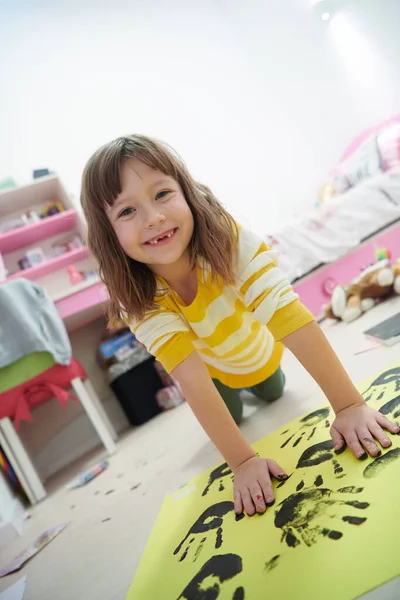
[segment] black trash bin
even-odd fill
[[[159,389],[164,388],[162,382],[154,366],[154,357],[150,356],[147,359],[131,368],[111,381],[110,385],[122,407],[129,421],[133,425],[139,425],[144,423],[161,412],[156,400],[156,394]]]

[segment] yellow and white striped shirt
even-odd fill
[[[163,365],[169,373],[195,350],[201,355],[212,377],[233,388],[250,387],[263,381],[275,372],[280,363],[284,346],[279,340],[312,321],[314,317],[300,302],[277,264],[276,254],[259,238],[245,228],[239,228],[234,285],[227,285],[219,278],[213,282],[209,267],[204,264],[198,268],[198,291],[193,302],[188,307],[171,288],[166,295],[155,298],[159,308],[147,314],[142,321],[131,324],[131,328],[136,337]]]

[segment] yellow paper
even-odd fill
[[[400,538],[399,512],[400,504],[400,436],[391,436],[392,446],[378,458],[359,461],[347,450],[338,456],[333,453],[329,429],[333,414],[328,404],[323,406],[262,439],[253,446],[262,457],[273,457],[292,475],[284,485],[275,482],[276,503],[263,515],[236,521],[233,510],[231,473],[226,466],[221,465],[193,479],[183,488],[168,496],[164,502],[126,600],[255,600],[267,598],[289,600],[351,600],[400,574],[399,542]],[[369,404],[393,420],[400,416],[400,362],[389,369],[358,386]]]

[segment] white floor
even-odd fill
[[[23,536],[0,553],[0,566],[4,565],[45,529],[66,521],[72,522],[63,533],[23,568],[21,572],[0,580],[0,593],[25,573],[29,577],[24,600],[124,600],[149,535],[166,492],[184,483],[191,477],[220,461],[220,457],[185,404],[162,415],[122,438],[118,444],[118,454],[113,457],[108,471],[83,488],[66,492],[64,485],[79,469],[103,455],[95,453],[50,482],[51,493],[45,501],[31,510],[32,518],[24,524]],[[287,391],[281,400],[270,406],[265,406],[250,399],[252,405],[246,407],[246,418],[241,428],[251,443],[322,402],[323,396],[312,380],[288,352],[284,358],[283,365],[287,378]],[[400,346],[380,348],[357,356],[353,354],[364,343],[363,330],[400,310],[400,297],[380,305],[351,325],[335,324],[324,328],[330,340],[353,379],[357,382],[400,359]],[[400,598],[400,592],[389,587],[373,598]]]

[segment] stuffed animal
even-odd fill
[[[399,295],[400,295],[400,257],[393,266],[394,279],[393,288],[395,293]]]
[[[355,320],[363,313],[371,309],[376,304],[378,300],[389,295],[394,291],[400,295],[400,258],[392,267],[388,259],[380,261],[364,270],[350,285],[338,286],[334,289],[332,296],[331,303],[324,307],[324,311],[325,317],[350,322]]]

